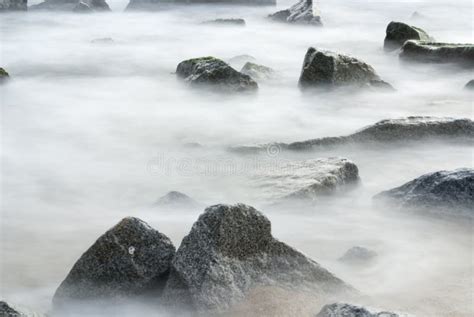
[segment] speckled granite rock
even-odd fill
[[[403,46],[404,43],[408,40],[412,40],[433,41],[434,39],[429,36],[425,31],[419,28],[400,22],[393,22],[393,21],[388,24],[386,31],[386,36],[384,42],[384,50],[389,51],[395,50]]]
[[[279,11],[273,14],[269,15],[270,19],[277,22],[282,22],[296,24],[306,24],[318,26],[322,26],[321,18],[318,14],[314,14],[313,4],[313,0],[300,0],[294,5],[288,9]]]
[[[474,67],[474,44],[465,44],[443,43],[424,41],[408,40],[403,46],[399,55],[402,60],[419,62],[430,63],[444,63],[457,64],[463,66],[470,67]]]
[[[173,261],[171,273],[164,294],[164,299],[172,306],[181,307],[185,306],[194,311],[209,312],[223,312],[245,299],[250,292],[257,287],[268,285],[291,289],[305,290],[321,294],[340,292],[353,292],[352,288],[316,263],[294,249],[272,237],[270,221],[262,214],[252,207],[241,204],[235,205],[217,205],[207,208],[192,227],[191,231],[183,240]]]
[[[363,307],[349,304],[341,303],[333,303],[335,304],[330,304],[323,307],[322,310],[314,317],[402,317],[399,315],[394,313],[388,312],[371,312],[367,309]]]

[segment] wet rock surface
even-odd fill
[[[250,62],[248,62],[241,68],[241,73],[245,74],[251,77],[256,80],[266,80],[270,79],[275,76],[275,72],[272,68],[254,63]]]
[[[26,11],[27,9],[27,0],[0,0],[0,12],[5,11]]]
[[[314,14],[313,4],[313,0],[301,0],[288,9],[279,11],[273,14],[269,15],[269,18],[274,21],[279,22],[298,24],[307,24],[311,25],[322,26],[320,15]]]
[[[110,7],[105,0],[47,0],[39,4],[30,6],[30,9],[35,10],[40,10],[63,11],[71,11],[80,13],[93,12],[95,11],[100,12],[110,11]]]
[[[386,36],[384,42],[384,50],[389,51],[395,50],[403,46],[404,43],[408,40],[412,40],[433,41],[434,39],[429,36],[425,31],[417,27],[411,26],[407,24],[400,22],[395,22],[391,21],[387,27],[386,32]]]
[[[56,291],[53,300],[54,309],[60,311],[75,303],[88,301],[92,302],[98,300],[107,299],[119,300],[123,298],[132,297],[148,294],[155,296],[160,294],[168,277],[171,261],[175,253],[175,249],[170,239],[139,219],[130,217],[125,218],[99,238],[79,259]]]
[[[346,251],[343,256],[341,256],[338,260],[342,262],[351,263],[365,263],[374,259],[377,255],[375,251],[367,249],[368,248],[358,246],[354,246]]]
[[[399,187],[380,193],[373,198],[380,200],[384,200],[402,207],[419,207],[429,209],[442,209],[454,215],[465,215],[470,217],[474,216],[472,207],[474,204],[474,170],[470,168],[463,168],[450,171],[440,171],[423,175]]]
[[[444,43],[425,41],[408,40],[403,46],[399,55],[402,60],[427,63],[445,63],[456,64],[464,66],[473,67],[474,65],[474,44],[464,44]]]
[[[352,57],[328,51],[319,50],[310,46],[305,56],[299,82],[300,88],[333,88],[343,86],[369,87],[378,88],[381,80],[372,67],[364,62]]]
[[[210,86],[219,90],[239,92],[246,91],[255,91],[258,87],[257,83],[249,76],[239,72],[223,61],[214,57],[202,57],[184,61],[179,64],[176,71],[177,76],[193,86]]]
[[[261,213],[252,207],[241,204],[235,205],[217,205],[207,208],[195,223],[190,232],[183,240],[173,261],[171,273],[164,294],[165,302],[174,307],[187,307],[195,311],[213,311],[222,312],[227,310],[237,303],[245,300],[247,295],[255,288],[268,285],[291,289],[305,290],[322,295],[337,292],[351,292],[352,288],[316,263],[294,249],[272,237],[270,221]]]
[[[322,310],[314,317],[397,317],[401,316],[397,314],[389,312],[371,312],[367,309],[363,307],[344,303],[333,303],[335,304],[330,304],[323,307]]]

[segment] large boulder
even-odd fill
[[[270,19],[277,22],[281,22],[297,24],[307,24],[319,26],[322,26],[320,15],[314,14],[313,4],[313,0],[301,0],[292,6],[288,9],[279,11],[273,14],[269,15]]]
[[[270,79],[275,76],[275,72],[272,68],[254,63],[250,62],[248,62],[241,68],[241,73],[245,74],[249,76],[258,81],[259,80],[266,80]]]
[[[349,292],[354,290],[321,266],[296,250],[272,237],[270,221],[261,213],[252,207],[241,204],[235,205],[217,205],[208,207],[194,224],[190,232],[183,240],[173,261],[171,273],[163,296],[166,302],[177,307],[186,307],[194,311],[209,312],[224,312],[236,304],[245,300],[252,291],[260,287],[270,286],[284,289],[313,292],[322,296],[338,292]]]
[[[27,0],[0,0],[0,12],[5,11],[26,11],[28,6],[27,5]]]
[[[0,67],[0,84],[4,82],[10,78],[9,74],[5,69]]]
[[[434,39],[429,36],[425,31],[419,28],[400,22],[395,22],[391,21],[388,25],[386,29],[386,36],[384,42],[384,49],[388,51],[399,49],[408,40],[412,40],[433,41]]]
[[[171,261],[175,253],[175,248],[169,238],[139,219],[130,217],[122,220],[98,239],[79,259],[56,291],[53,300],[54,308],[59,311],[80,302],[88,301],[93,302],[99,300],[120,300],[124,298],[150,294],[160,294],[163,289],[169,274]]]
[[[239,72],[223,61],[214,57],[203,57],[186,60],[178,64],[176,72],[177,76],[193,86],[207,86],[226,91],[255,91],[258,87],[257,83],[249,76]]]
[[[397,206],[421,208],[437,211],[444,211],[456,215],[474,216],[473,210],[474,202],[474,169],[470,168],[463,168],[450,171],[440,171],[423,175],[399,187],[380,193],[373,198],[380,200],[384,200]]]
[[[63,11],[69,11],[82,13],[87,12],[103,12],[110,11],[110,8],[106,1],[107,0],[47,0],[39,4],[31,6],[30,9],[35,10],[40,10]]]
[[[320,50],[310,47],[305,56],[299,82],[300,87],[305,88],[331,88],[343,86],[355,86],[362,87],[366,86],[378,88],[383,84],[379,77],[371,66],[362,61],[352,57],[327,51]]]
[[[325,305],[319,313],[314,317],[399,317],[399,315],[395,313],[387,312],[372,312],[367,309],[363,307],[344,303],[335,303],[333,304]]]
[[[409,40],[403,45],[399,56],[402,60],[429,63],[444,63],[457,64],[462,66],[473,67],[474,65],[474,44],[463,44],[443,43],[424,41]]]

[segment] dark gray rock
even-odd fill
[[[257,64],[251,62],[247,62],[241,69],[241,73],[245,74],[251,77],[256,80],[267,80],[273,78],[275,74],[275,72],[272,68],[265,66]]]
[[[241,73],[234,69],[223,61],[214,57],[202,57],[184,61],[179,64],[176,71],[177,76],[193,86],[201,86],[206,85],[215,88],[219,90],[240,92],[243,91],[255,91],[258,87],[257,83],[249,76]]]
[[[279,22],[298,24],[306,24],[318,26],[322,26],[322,24],[320,16],[314,14],[313,4],[313,0],[301,0],[288,9],[279,11],[273,14],[269,15],[269,18],[274,21]]]
[[[399,315],[394,313],[388,312],[371,312],[365,308],[360,306],[350,305],[352,304],[338,303],[333,304],[325,305],[319,313],[314,317],[399,317]]]
[[[339,258],[339,261],[350,263],[365,263],[373,259],[377,256],[376,252],[363,247],[358,246],[354,246],[346,251],[343,256]]]
[[[105,300],[120,300],[124,298],[146,295],[159,295],[163,289],[169,274],[170,264],[175,252],[175,248],[169,238],[152,228],[140,219],[129,217],[122,220],[98,239],[79,259],[56,291],[53,300],[54,309],[60,311],[74,305],[79,302]]]
[[[214,25],[233,26],[245,26],[246,24],[245,20],[240,18],[221,18],[219,19],[211,20],[203,22],[203,24],[210,25]]]
[[[28,6],[27,5],[27,0],[0,0],[0,12],[5,11],[26,11]]]
[[[300,87],[305,88],[333,88],[343,86],[369,87],[380,88],[380,79],[373,68],[369,65],[355,58],[327,51],[320,50],[310,47],[305,56],[299,82]]]
[[[30,6],[30,10],[38,10],[61,11],[71,11],[80,13],[89,12],[103,12],[110,11],[110,8],[105,0],[48,0],[36,5]]]
[[[0,84],[5,82],[6,81],[10,78],[9,74],[5,69],[0,67]]]
[[[173,207],[171,206],[178,207],[195,207],[199,205],[195,200],[183,193],[176,191],[170,191],[165,195],[158,199],[158,200],[155,204],[155,206],[160,206],[160,207],[164,206]]]
[[[470,168],[464,168],[451,171],[440,171],[423,175],[399,187],[377,194],[374,198],[378,200],[384,200],[397,206],[404,207],[412,207],[430,209],[437,211],[437,209],[442,209],[454,215],[465,215],[471,217],[473,216],[474,196],[474,170]]]
[[[425,31],[419,28],[400,22],[395,22],[391,21],[388,25],[386,29],[386,36],[384,42],[384,48],[386,51],[390,51],[398,49],[408,40],[412,40],[433,41],[434,39],[429,36]]]
[[[5,302],[4,301],[0,301],[0,316],[3,317],[26,317],[25,315],[19,312],[10,306]]]
[[[467,83],[466,84],[464,87],[464,89],[471,91],[474,91],[474,79],[472,80],[471,80]]]
[[[269,286],[310,291],[321,295],[339,292],[353,292],[352,288],[316,263],[294,249],[272,237],[270,221],[262,214],[252,207],[241,204],[235,205],[217,205],[207,208],[192,227],[191,231],[183,240],[173,261],[172,270],[163,296],[169,304],[179,307],[186,306],[193,311],[224,312],[237,303],[243,301],[253,289],[263,286]]]
[[[399,55],[402,60],[426,63],[442,63],[457,64],[463,66],[470,67],[474,66],[474,44],[462,44],[444,43],[410,40],[405,42]]]

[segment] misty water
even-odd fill
[[[275,7],[257,7],[206,5],[178,7],[152,13],[122,12],[128,1],[109,1],[112,13],[84,15],[40,12],[0,15],[0,66],[6,68],[13,78],[0,88],[2,129],[0,297],[39,311],[48,311],[54,291],[83,252],[102,234],[125,216],[137,216],[170,237],[177,247],[206,205],[241,202],[257,207],[272,221],[273,236],[300,250],[368,296],[362,303],[422,316],[471,316],[473,312],[472,293],[473,246],[471,222],[460,223],[373,205],[371,197],[379,192],[400,185],[422,174],[439,170],[472,167],[472,148],[464,143],[436,142],[367,148],[355,146],[301,153],[271,152],[244,156],[225,150],[230,146],[278,141],[285,142],[348,134],[382,119],[418,115],[463,118],[472,118],[472,96],[461,89],[472,77],[471,70],[442,65],[403,64],[395,53],[385,53],[382,48],[386,25],[392,20],[405,21],[421,27],[441,42],[472,42],[472,2],[468,0],[373,1],[335,0],[318,2],[324,26],[319,28],[270,23],[265,16],[276,11]],[[351,191],[309,206],[289,205],[280,208],[264,202],[245,178],[264,162],[270,166],[282,160],[308,159],[341,155],[358,165],[362,183]],[[397,89],[396,93],[335,91],[326,93],[303,93],[296,87],[304,55],[310,45],[355,56],[374,66],[379,75]],[[276,69],[278,78],[260,83],[258,93],[251,95],[233,95],[190,89],[175,77],[176,64],[188,58],[212,55],[227,60],[246,53],[259,63]],[[204,205],[194,210],[156,209],[152,203],[172,189],[184,192]],[[353,245],[367,246],[380,254],[373,264],[360,267],[347,266],[336,260]],[[239,16],[246,19],[246,27],[222,27],[199,24],[204,20]],[[113,37],[114,43],[91,43],[93,39]],[[283,0],[276,7],[284,9],[294,2]],[[410,18],[415,10],[423,16],[414,20]],[[231,65],[240,70],[241,61]]]

